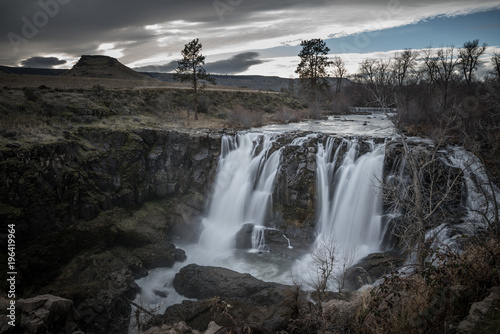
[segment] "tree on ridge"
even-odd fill
[[[202,45],[197,38],[188,43],[181,52],[183,59],[178,62],[178,67],[175,74],[173,76],[174,79],[181,82],[190,81],[193,89],[194,89],[194,108],[195,120],[198,120],[198,91],[199,81],[202,80],[215,84],[215,80],[204,70],[205,58],[201,53]],[[187,113],[189,120],[189,109]]]
[[[322,39],[312,39],[310,40],[304,40],[299,44],[303,47],[298,56],[299,56],[301,60],[295,72],[299,75],[301,87],[310,98],[312,102],[317,103],[318,92],[323,89],[327,89],[329,85],[327,80],[328,74],[326,68],[332,64],[326,56],[330,50]]]

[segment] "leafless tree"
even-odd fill
[[[415,69],[416,65],[416,60],[419,55],[419,52],[409,49],[405,49],[402,53],[396,53],[394,57],[394,62],[392,63],[394,76],[397,83],[400,88],[407,83],[407,81],[411,76],[411,72]]]
[[[340,92],[342,82],[343,78],[345,78],[347,74],[347,69],[345,68],[345,64],[341,57],[335,56],[332,61],[333,71],[333,75],[336,79],[336,88],[335,90],[337,94]]]
[[[480,40],[476,39],[472,41],[465,42],[463,46],[459,51],[458,58],[459,59],[458,64],[464,76],[466,83],[470,85],[472,83],[473,77],[474,72],[477,71],[478,66],[479,62],[479,58],[485,51],[487,46],[484,42],[482,46],[479,46],[479,41]]]
[[[391,64],[390,58],[389,60],[385,60],[365,59],[360,65],[360,69],[357,77],[358,81],[362,83],[369,92],[372,99],[372,102],[383,108],[390,107],[394,102],[393,77],[391,70],[390,72]]]
[[[402,153],[406,170],[405,174],[410,176],[406,180],[402,176],[393,179],[391,183],[384,186],[384,194],[386,203],[392,205],[394,209],[400,212],[402,216],[396,226],[393,227],[393,232],[407,251],[416,254],[417,264],[423,266],[426,258],[426,231],[443,223],[436,217],[444,212],[445,205],[459,188],[461,180],[462,172],[443,167],[444,163],[439,153],[445,144],[448,132],[454,119],[448,119],[432,145],[410,143],[404,133],[403,127],[397,118],[392,118],[393,122],[398,132],[400,141],[402,145]]]
[[[322,306],[327,296],[326,292],[329,290],[329,284],[333,279],[335,266],[337,261],[336,257],[337,253],[336,244],[332,239],[324,241],[320,241],[315,250],[311,255],[312,260],[311,267],[312,265],[309,285],[314,289],[317,296],[317,303],[319,314],[322,315]]]
[[[315,250],[311,253],[310,274],[310,280],[306,283],[313,288],[317,297],[317,304],[320,314],[322,314],[322,305],[326,300],[328,291],[333,288],[331,283],[335,283],[338,292],[342,292],[344,288],[348,269],[352,267],[356,258],[356,248],[347,249],[349,248],[341,249],[332,237],[318,241]]]
[[[499,82],[500,82],[500,53],[495,52],[491,59],[491,60],[493,64],[493,68],[491,72],[494,78]]]
[[[451,46],[438,49],[435,56],[435,59],[431,61],[433,74],[435,75],[435,82],[440,90],[441,95],[439,111],[443,114],[451,110],[450,105],[450,97],[453,83],[456,76],[457,64],[459,59],[456,54],[454,46]]]
[[[425,79],[428,83],[432,85],[437,79],[437,60],[435,57],[431,48],[426,48],[428,49],[423,50],[423,56],[422,58],[423,62],[421,66],[421,70]]]

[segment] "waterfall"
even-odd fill
[[[466,195],[462,200],[462,205],[466,208],[467,212],[461,223],[452,224],[442,224],[432,229],[425,234],[428,239],[432,238],[440,245],[445,244],[455,250],[460,250],[460,237],[465,234],[473,235],[479,231],[484,231],[494,226],[497,218],[500,214],[498,203],[500,196],[500,190],[496,185],[492,183],[487,174],[484,166],[477,156],[476,156],[462,147],[451,147],[445,160],[450,166],[459,168],[462,170],[465,188],[463,190]]]
[[[360,155],[360,143],[356,140],[337,139],[329,137],[325,145],[318,143],[317,162],[317,180],[318,206],[319,216],[317,226],[318,237],[316,242],[333,240],[338,248],[348,251],[355,250],[358,258],[379,250],[384,232],[382,224],[382,202],[380,192],[383,169],[384,155],[384,145],[379,145],[369,142],[371,148],[370,152]],[[340,156],[342,151],[345,151],[344,157]],[[337,149],[335,146],[339,140]]]
[[[272,151],[273,144],[276,139],[276,135],[256,133],[240,133],[236,137],[224,136],[222,140],[222,150],[220,158],[211,201],[208,208],[208,213],[203,222],[203,230],[199,242],[208,254],[222,254],[230,250],[234,244],[234,236],[244,224],[250,223],[256,226],[265,226],[267,221],[270,217],[272,209],[272,194],[274,181],[280,159],[280,150]]]
[[[254,226],[252,232],[251,238],[252,244],[252,251],[256,252],[265,251],[266,251],[266,249],[265,232],[266,228],[262,226]]]

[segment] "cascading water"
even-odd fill
[[[150,271],[148,276],[135,281],[141,288],[141,292],[134,301],[138,304],[143,304],[156,312],[162,313],[168,306],[180,302],[186,298],[178,295],[173,287],[172,282],[175,275],[181,268],[190,263],[196,263],[202,265],[218,265],[242,272],[248,272],[253,275],[268,280],[276,280],[278,275],[283,271],[281,262],[265,259],[256,266],[254,262],[245,262],[235,257],[235,253],[233,248],[235,235],[245,224],[253,224],[255,232],[255,248],[265,249],[264,233],[266,222],[270,217],[272,210],[272,195],[274,181],[278,167],[280,155],[280,150],[272,150],[277,135],[257,133],[240,133],[235,137],[223,136],[221,146],[221,154],[219,160],[217,173],[207,215],[203,220],[203,229],[198,244],[181,246],[186,250],[187,260],[183,263],[178,262],[171,268],[158,268]],[[169,295],[166,299],[159,297],[159,293]]]
[[[341,277],[347,269],[357,261],[371,253],[380,251],[385,233],[382,220],[382,199],[380,195],[385,153],[385,145],[377,145],[372,142],[364,142],[370,146],[368,153],[360,154],[361,143],[357,140],[340,139],[332,137],[328,137],[325,145],[319,140],[316,158],[316,173],[318,204],[317,237],[310,253],[295,265],[294,271],[304,282],[306,286],[313,287],[316,280],[321,278],[315,278],[314,273],[318,272],[318,257],[334,256],[334,266],[332,274],[336,277]],[[328,261],[326,257],[320,261]]]
[[[485,230],[494,226],[500,215],[498,200],[500,197],[500,191],[496,185],[492,183],[487,174],[484,166],[481,162],[478,157],[461,147],[454,147],[449,149],[449,153],[446,157],[446,161],[450,166],[461,169],[464,181],[466,195],[462,204],[467,210],[467,214],[463,219],[462,223],[440,225],[426,233],[426,238],[435,240],[435,243],[441,245],[445,244],[449,247],[460,250],[460,242],[456,243],[462,235],[466,234],[473,235],[478,231]]]
[[[370,143],[371,151],[362,155],[358,154],[360,146],[356,140],[342,140],[335,150],[336,138],[328,137],[325,147],[322,143],[318,143],[317,164],[317,187],[319,207],[319,216],[317,228],[319,241],[333,240],[336,245],[343,249],[350,250],[355,249],[357,256],[361,257],[379,250],[384,233],[382,221],[382,203],[380,194],[384,157],[384,145],[377,145]],[[345,155],[341,161],[339,155],[342,150],[346,151]]]
[[[230,250],[234,244],[234,237],[244,224],[252,224],[256,226],[264,226],[272,207],[272,194],[274,181],[279,164],[280,150],[271,152],[272,145],[276,138],[272,135],[265,135],[254,133],[244,133],[234,137],[223,136],[222,154],[220,159],[211,202],[209,206],[207,217],[203,221],[203,230],[199,242],[207,252],[214,256],[222,254]]]

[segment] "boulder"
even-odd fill
[[[178,293],[189,298],[205,299],[217,296],[223,299],[227,298],[234,299],[243,299],[251,303],[259,305],[269,305],[280,302],[283,298],[284,291],[287,289],[287,286],[276,283],[265,282],[254,277],[249,274],[242,274],[229,269],[220,267],[202,266],[194,264],[190,264],[179,271],[175,276],[173,284]]]
[[[28,334],[47,333],[45,332],[54,333],[63,332],[70,329],[76,329],[80,316],[74,307],[72,301],[70,300],[47,294],[48,295],[42,295],[27,299],[21,299],[17,301],[16,306],[21,314],[20,326],[23,332]]]
[[[488,333],[488,329],[494,326],[494,322],[499,320],[492,320],[494,319],[498,319],[498,305],[500,305],[500,287],[495,287],[491,289],[491,293],[483,300],[472,304],[469,311],[469,315],[465,319],[460,322],[456,328],[456,333],[461,334]]]
[[[267,252],[273,255],[290,259],[295,259],[305,253],[307,245],[302,243],[295,247],[291,245],[291,239],[280,230],[275,228],[266,227],[256,227],[252,224],[244,224],[235,237],[235,247],[238,249],[242,249],[251,250],[254,246],[252,243],[253,235],[257,228],[260,234],[259,238],[263,241],[263,245],[257,245],[260,246],[259,250],[263,252]],[[293,236],[297,234],[292,233],[293,229],[288,229]],[[295,243],[300,238],[293,238]]]
[[[252,247],[252,233],[254,228],[253,224],[247,223],[249,224],[244,224],[235,236],[235,248],[240,249],[251,249]]]
[[[396,252],[388,252],[384,253],[373,253],[362,259],[347,271],[346,276],[345,289],[350,290],[357,290],[363,285],[372,283],[383,276],[388,274],[404,264],[404,257],[400,254]]]
[[[174,279],[174,286],[177,292],[187,297],[201,299],[197,301],[185,301],[181,304],[170,306],[161,318],[166,323],[172,323],[184,320],[192,327],[202,331],[206,330],[210,321],[215,320],[220,326],[227,326],[232,324],[231,319],[224,312],[225,308],[237,322],[259,324],[271,330],[275,330],[284,327],[290,315],[291,309],[289,305],[291,298],[293,287],[260,280],[248,274],[239,273],[225,268],[202,266],[191,264],[180,270]],[[305,295],[301,293],[300,299],[305,301]]]
[[[176,248],[172,243],[164,242],[162,243],[152,244],[138,248],[133,250],[133,254],[142,261],[144,268],[149,270],[154,268],[161,267],[172,267],[175,262],[183,262],[186,258],[184,250]]]

